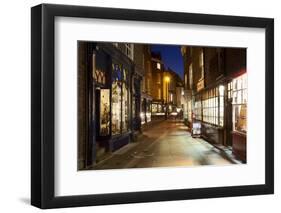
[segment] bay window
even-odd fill
[[[117,64],[113,64],[112,67],[112,102],[111,100],[112,107],[111,111],[112,119],[111,128],[112,126],[112,135],[116,135],[128,131],[129,127],[129,118],[128,114],[129,110],[129,101],[128,80],[128,71],[122,67],[122,65]]]

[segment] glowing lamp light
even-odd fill
[[[166,75],[165,80],[168,84],[170,82],[170,78],[171,77],[167,76]]]

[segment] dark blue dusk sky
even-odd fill
[[[164,63],[165,67],[169,67],[174,71],[179,74],[179,75],[183,80],[184,66],[183,61],[181,53],[181,47],[178,45],[151,45],[151,51],[154,52],[160,52],[161,54],[162,60]]]

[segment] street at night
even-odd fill
[[[235,164],[247,164],[247,102],[248,98],[247,87],[246,48],[207,47],[180,45],[116,43],[80,41],[78,47],[78,75],[78,170],[93,170],[135,168],[180,167],[211,165],[221,166]]]
[[[139,138],[137,143],[132,143],[115,152],[107,158],[98,163],[94,167],[94,169],[110,169],[133,168],[166,167],[186,166],[207,165],[228,165],[234,163],[234,161],[232,161],[222,154],[220,150],[216,148],[212,145],[200,138],[192,138],[183,122],[170,119],[171,120],[160,121],[156,121],[145,129],[142,136]]]

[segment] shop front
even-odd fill
[[[93,113],[90,113],[90,125],[90,139],[93,145],[93,161],[97,162],[103,158],[105,154],[116,150],[127,144],[131,141],[133,125],[132,118],[132,108],[139,110],[135,107],[132,107],[132,103],[136,105],[131,99],[137,100],[137,94],[132,95],[132,86],[131,82],[133,70],[133,65],[131,61],[115,47],[111,45],[98,46],[94,46],[92,60],[92,94],[90,98],[91,108]],[[141,82],[135,81],[136,87]]]
[[[237,77],[226,80],[211,88],[207,88],[195,94],[193,102],[192,123],[196,123],[196,128],[200,127],[200,136],[212,144],[231,148],[234,155],[240,160],[246,162],[246,153],[247,121],[247,74],[245,73]]]
[[[201,130],[201,137],[214,144],[219,144],[224,145],[224,90],[225,86],[223,84],[219,84],[214,87],[203,90],[196,94],[194,99],[193,122],[200,122]]]
[[[152,119],[155,119],[164,118],[166,114],[166,107],[168,107],[164,105],[162,101],[153,101],[151,105],[151,111]]]

